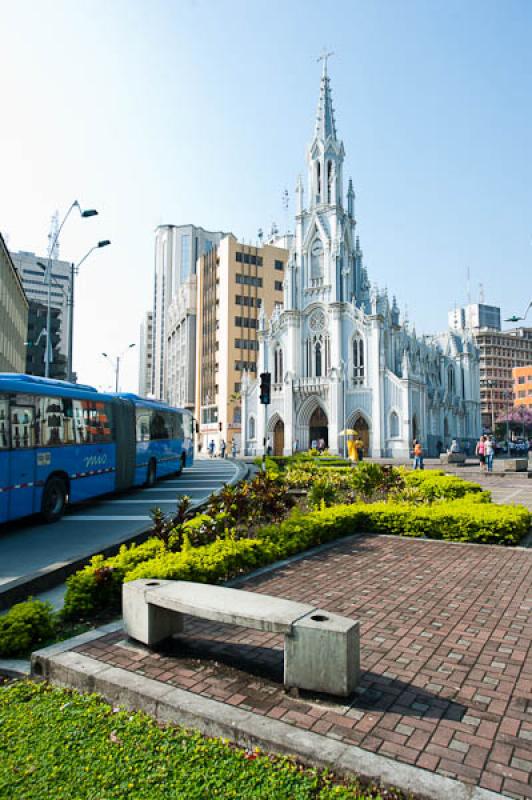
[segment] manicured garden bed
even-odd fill
[[[250,752],[235,747],[224,741],[174,727],[163,728],[145,715],[111,707],[95,695],[84,695],[51,687],[47,684],[27,682],[0,685],[0,797],[12,800],[75,800],[191,800],[203,798],[237,798],[241,800],[340,800],[394,800],[402,797],[399,792],[368,787],[362,789],[355,783],[341,782],[329,773],[304,768],[291,759],[274,757],[257,751]]]

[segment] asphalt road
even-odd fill
[[[179,476],[161,480],[153,487],[135,490],[72,507],[64,517],[56,523],[46,524],[34,517],[16,523],[0,526],[0,595],[6,595],[15,586],[34,577],[52,573],[67,564],[80,561],[110,546],[126,541],[146,530],[151,520],[150,509],[160,507],[166,514],[175,509],[177,497],[189,495],[194,503],[199,503],[238,474],[238,464],[228,460],[199,458]]]

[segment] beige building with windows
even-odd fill
[[[480,351],[480,383],[482,423],[484,428],[492,430],[498,417],[504,415],[513,403],[514,379],[513,375],[515,368],[524,367],[532,363],[532,328],[522,327],[504,331],[499,331],[488,329],[482,329],[475,333],[475,342]]]
[[[3,237],[0,233],[0,372],[10,372],[21,373],[25,372],[26,356],[26,347],[25,343],[27,334],[28,314],[29,304],[23,286]]]
[[[198,442],[204,453],[210,441],[214,440],[217,450],[221,441],[225,440],[229,453],[233,440],[240,451],[241,429],[241,411],[240,396],[242,376],[245,371],[253,378],[257,377],[258,338],[259,316],[261,309],[269,316],[282,307],[284,275],[288,253],[286,249],[270,245],[256,247],[238,242],[233,235],[228,235],[214,248],[199,259],[196,272],[198,284],[196,370],[196,414],[200,432]]]

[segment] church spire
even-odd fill
[[[333,106],[330,85],[330,81],[327,72],[327,59],[334,54],[325,52],[317,59],[323,61],[323,68],[321,80],[320,91],[316,120],[315,133],[315,138],[320,139],[324,142],[330,137],[336,141],[336,132]]]

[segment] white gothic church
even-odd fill
[[[419,337],[401,321],[397,303],[369,283],[356,230],[355,195],[350,178],[344,207],[343,183],[344,145],[337,137],[327,66],[325,58],[314,135],[308,154],[308,199],[306,205],[301,178],[297,184],[295,232],[285,275],[283,309],[277,309],[269,321],[262,312],[259,322],[259,353],[257,373],[271,372],[271,404],[266,407],[259,404],[259,381],[244,375],[242,386],[242,453],[262,454],[265,439],[277,455],[290,454],[295,449],[308,449],[313,441],[323,438],[331,452],[343,453],[345,429],[355,429],[364,444],[364,454],[375,457],[408,457],[413,439],[421,440],[426,455],[435,455],[455,437],[470,448],[481,432],[478,353],[470,333],[449,331],[441,336]]]

